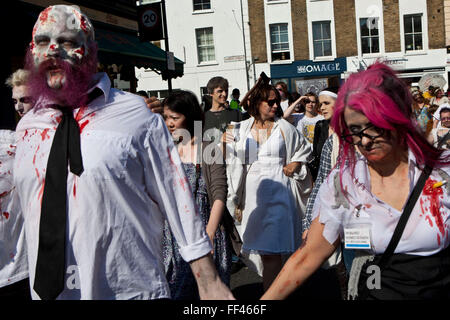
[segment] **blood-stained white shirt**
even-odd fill
[[[67,183],[67,198],[66,265],[67,271],[64,290],[57,299],[154,299],[171,297],[166,281],[162,257],[162,238],[164,222],[166,217],[179,244],[182,257],[188,262],[209,254],[212,248],[204,226],[196,210],[188,183],[176,148],[161,116],[151,112],[141,97],[112,88],[105,73],[95,75],[100,78],[97,86],[105,93],[86,106],[74,110],[74,117],[79,123],[84,172],[78,177],[69,172]],[[24,212],[30,271],[30,282],[33,287],[38,248],[40,214],[47,162],[55,131],[61,118],[61,111],[43,106],[45,102],[40,100],[34,109],[25,115],[17,127],[17,151],[15,165],[15,184],[21,196],[21,205]],[[39,297],[32,290],[33,299]]]
[[[396,226],[402,213],[384,202],[371,193],[370,175],[368,169],[367,160],[361,156],[355,166],[355,179],[351,178],[348,167],[344,172],[342,179],[343,188],[348,191],[348,199],[342,198],[349,206],[348,210],[336,200],[334,175],[339,174],[339,169],[334,169],[321,186],[313,208],[313,219],[319,216],[319,222],[324,224],[323,236],[330,243],[334,243],[339,236],[344,240],[344,228],[359,225],[370,225],[372,251],[376,254],[382,254],[389,244]],[[394,253],[403,253],[424,256],[432,255],[446,248],[450,243],[449,235],[450,229],[450,181],[444,186],[432,189],[433,184],[444,179],[437,170],[433,170],[425,185],[424,189],[415,204],[401,238]],[[411,193],[422,171],[417,167],[414,154],[409,150],[409,183]],[[445,167],[440,169],[450,176],[450,167]]]
[[[28,277],[28,267],[27,260],[23,217],[17,198],[17,191],[14,187],[13,178],[13,165],[16,152],[15,132],[8,130],[0,130],[0,287],[7,286],[24,279]]]

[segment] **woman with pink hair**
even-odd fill
[[[313,221],[306,240],[302,247],[293,254],[262,299],[284,299],[315,272],[343,241],[347,249],[356,249],[350,275],[348,297],[352,299],[417,299],[450,298],[450,189],[448,185],[450,179],[449,154],[430,145],[416,128],[411,116],[412,97],[407,87],[387,65],[376,63],[366,70],[350,76],[339,92],[331,125],[340,138],[343,149],[338,163],[320,189],[313,209]]]

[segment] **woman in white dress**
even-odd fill
[[[306,166],[311,152],[310,146],[292,125],[282,118],[280,107],[280,96],[275,87],[266,83],[258,82],[245,102],[250,118],[233,126],[231,142],[227,144],[228,151],[227,160],[227,171],[229,190],[227,206],[232,214],[237,206],[242,209],[242,219],[235,217],[241,223],[240,231],[243,242],[243,254],[256,254],[261,256],[263,281],[264,289],[268,288],[282,267],[282,255],[289,255],[299,247],[301,240],[301,218],[303,214],[304,202],[311,189],[311,179]],[[244,188],[245,192],[238,191],[240,186]]]

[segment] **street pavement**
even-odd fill
[[[236,299],[241,300],[258,300],[263,294],[263,289],[262,278],[256,273],[248,269],[245,265],[241,264],[237,268],[238,264],[233,264],[233,268],[231,278],[230,285],[232,292]]]

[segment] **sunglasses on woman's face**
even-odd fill
[[[277,102],[277,100],[275,99],[270,99],[272,100],[268,100],[267,103],[270,107],[273,107]]]

